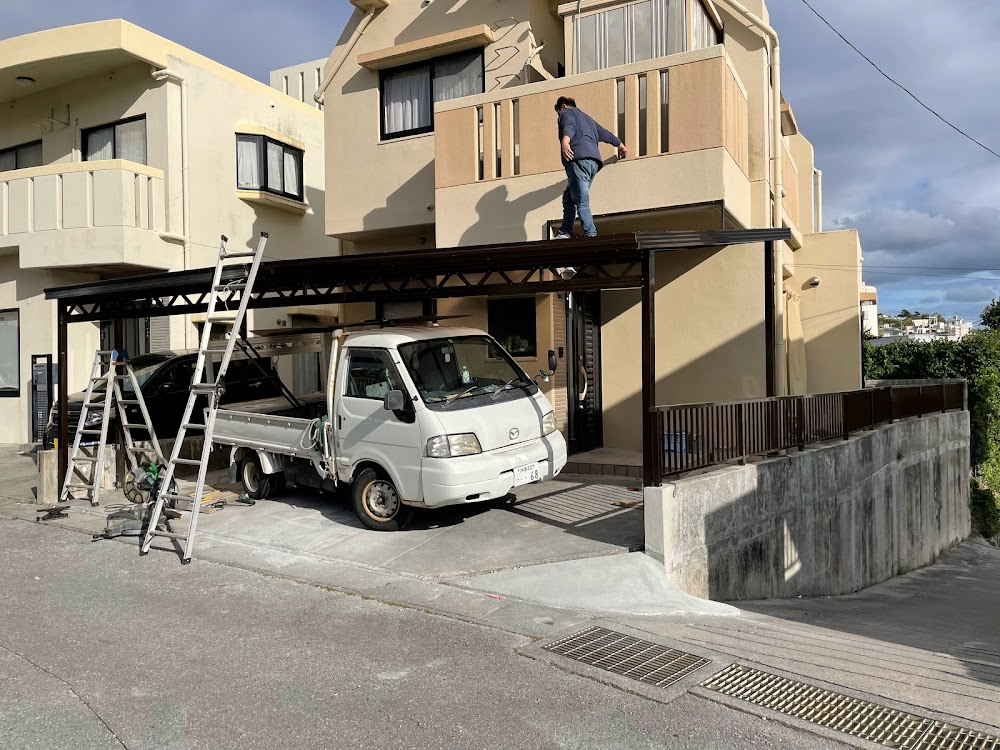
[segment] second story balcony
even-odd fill
[[[721,44],[709,48],[441,103],[435,109],[435,196],[438,245],[447,246],[544,237],[546,224],[561,217],[561,196],[565,181],[559,150],[554,102],[561,94],[575,98],[579,107],[621,138],[631,151],[628,159],[618,163],[612,148],[603,146],[606,166],[595,183],[591,201],[595,215],[610,217],[710,207],[716,220],[727,213],[729,222],[752,226],[747,92]]]
[[[182,263],[182,247],[171,235],[164,233],[165,215],[164,175],[162,170],[124,160],[108,160],[58,164],[0,172],[0,248],[13,249],[19,254],[21,268],[76,270],[109,273],[149,270],[170,270]]]

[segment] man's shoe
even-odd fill
[[[592,233],[594,234],[586,234],[585,237],[588,238],[595,238],[599,235],[596,233]]]
[[[572,239],[572,235],[563,231],[559,231],[555,236],[554,239],[561,240]]]

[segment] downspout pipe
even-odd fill
[[[726,4],[766,38],[770,52],[771,96],[771,127],[770,148],[771,180],[773,196],[771,226],[775,228],[783,228],[783,158],[781,124],[781,76],[779,39],[776,31],[761,18],[736,0],[725,0]],[[773,269],[776,278],[770,281],[774,286],[775,309],[781,312],[779,320],[784,321],[784,294],[778,279],[783,272],[781,243],[774,243]],[[787,364],[784,354],[784,336],[779,337],[775,330],[775,341],[782,341],[780,358],[777,345],[771,355],[781,365],[776,369],[780,373],[785,373],[783,377],[778,378],[778,393],[768,395],[780,395],[787,391]]]
[[[816,204],[814,208],[815,212],[815,226],[814,231],[821,233],[823,230],[823,219],[822,182],[823,174],[821,169],[814,168],[814,174],[816,195],[815,196]]]
[[[323,105],[325,92],[330,85],[368,26],[375,16],[377,11],[373,6],[361,20],[339,56],[329,69],[313,97],[317,104]]]
[[[187,86],[184,76],[171,69],[166,69],[153,69],[150,74],[158,83],[168,79],[178,85],[180,89],[181,148],[182,230],[179,236],[169,232],[161,232],[160,237],[166,241],[183,243],[183,270],[191,270],[190,194],[189,153]],[[190,348],[190,318],[186,315],[184,329],[184,348]]]

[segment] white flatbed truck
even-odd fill
[[[247,493],[256,499],[266,497],[286,483],[332,491],[349,484],[355,513],[367,527],[377,530],[398,530],[406,524],[416,507],[431,508],[503,498],[516,486],[555,478],[567,463],[567,446],[557,427],[553,408],[535,383],[494,339],[478,329],[431,326],[391,326],[335,331],[331,342],[326,393],[326,415],[310,419],[225,409],[218,410],[213,442],[231,446],[231,461]],[[538,373],[546,381],[557,365],[554,352],[549,352],[549,372]]]

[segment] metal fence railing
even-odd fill
[[[732,461],[744,462],[750,456],[763,455],[838,438],[846,439],[853,433],[900,419],[967,408],[966,381],[928,381],[922,384],[883,386],[855,391],[799,396],[790,396],[728,402],[677,405],[656,407],[657,432],[662,442],[662,476],[671,476]]]

